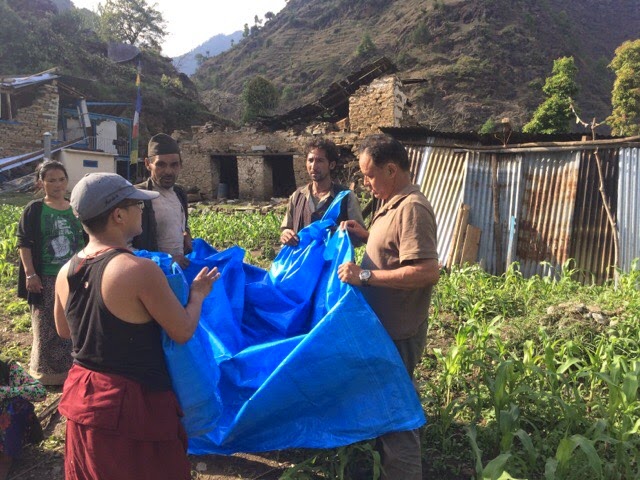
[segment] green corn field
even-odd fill
[[[433,297],[427,350],[417,373],[418,390],[429,423],[421,430],[426,479],[540,479],[549,480],[592,479],[625,480],[640,479],[640,271],[636,262],[631,273],[621,273],[618,285],[580,285],[572,262],[567,262],[556,277],[523,278],[516,263],[502,276],[495,277],[472,265],[443,274]],[[236,244],[248,251],[245,260],[266,268],[277,253],[281,212],[212,211],[205,207],[192,210],[190,221],[193,236],[203,238],[220,250]],[[291,466],[280,478],[293,479],[332,478],[350,479],[379,478],[379,458],[370,441],[329,451],[290,451]],[[15,235],[21,207],[2,205],[0,209],[0,281],[3,293],[0,297],[0,319],[4,329],[29,329],[26,305],[15,298],[18,259]],[[12,347],[3,340],[3,349]]]

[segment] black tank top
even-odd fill
[[[101,293],[101,287],[103,272],[109,261],[119,254],[132,254],[128,250],[115,249],[94,258],[81,259],[76,255],[71,260],[68,273],[69,295],[65,311],[72,337],[74,362],[90,370],[121,375],[138,382],[152,390],[170,390],[172,387],[165,361],[162,346],[161,327],[154,321],[142,324],[127,323],[114,315],[105,306]]]

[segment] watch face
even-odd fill
[[[369,270],[362,270],[359,275],[360,280],[365,282],[369,280],[371,276],[371,271]]]

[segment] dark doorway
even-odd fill
[[[285,198],[295,191],[296,187],[295,176],[293,166],[293,156],[289,155],[273,155],[266,158],[272,169],[272,175],[273,191],[272,196],[275,198]]]
[[[219,181],[217,188],[217,198],[237,199],[239,196],[238,165],[236,156],[212,156],[212,168],[218,173]]]

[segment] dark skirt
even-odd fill
[[[29,373],[33,377],[45,385],[62,385],[72,364],[72,343],[70,339],[64,339],[58,336],[55,326],[54,313],[55,276],[43,276],[41,278],[43,287],[41,304],[31,305],[31,317],[33,340]]]
[[[65,472],[67,480],[111,479],[124,480],[190,480],[190,464],[186,456],[187,436],[180,422],[182,413],[173,391],[156,392],[147,390],[138,383],[121,376],[94,372],[74,364],[65,383],[59,410],[66,418]]]

